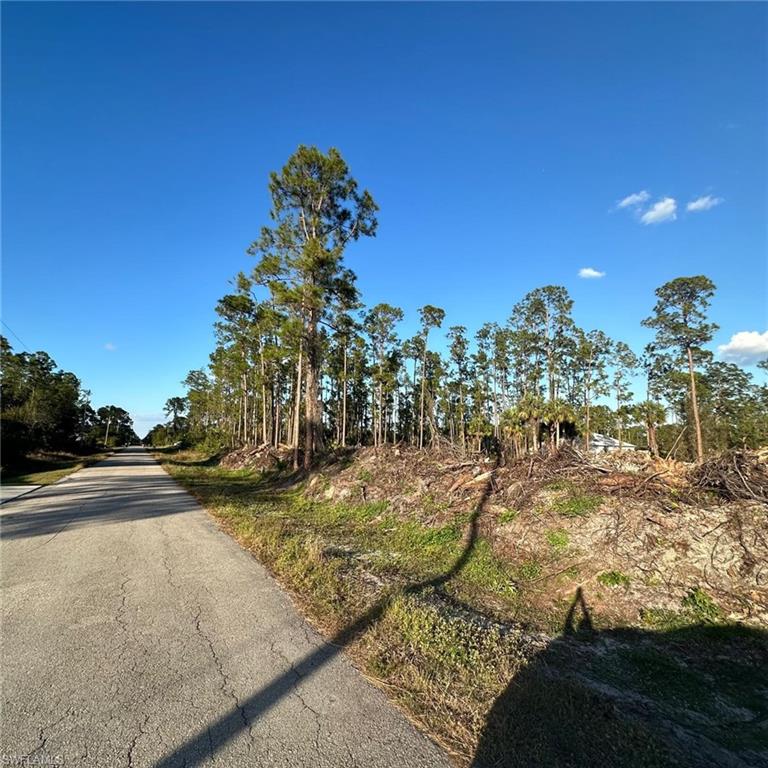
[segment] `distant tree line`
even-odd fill
[[[84,452],[106,444],[110,446],[123,445],[138,441],[130,416],[125,410],[116,406],[107,406],[94,410],[89,401],[90,393],[82,388],[81,382],[73,373],[59,369],[53,359],[45,352],[15,353],[5,337],[0,336],[0,444],[3,466],[28,453],[36,451],[61,451]]]
[[[377,206],[367,191],[361,192],[338,151],[302,146],[270,180],[271,220],[248,250],[259,259],[251,275],[238,274],[232,292],[217,302],[216,345],[207,368],[190,372],[184,381],[187,395],[167,401],[168,424],[156,426],[146,440],[156,445],[181,440],[213,446],[260,444],[292,446],[295,465],[311,466],[314,454],[326,446],[406,444],[426,448],[446,441],[469,450],[501,448],[513,456],[556,449],[563,440],[577,440],[588,449],[592,432],[601,432],[650,450],[654,454],[673,452],[678,458],[701,459],[705,453],[737,446],[755,446],[768,441],[768,386],[755,384],[750,373],[731,363],[715,362],[705,346],[718,328],[706,316],[716,286],[705,276],[680,277],[656,289],[656,304],[643,324],[655,331],[655,340],[639,353],[598,329],[579,329],[572,317],[573,302],[564,286],[548,285],[529,292],[514,307],[506,323],[485,322],[471,338],[465,325],[447,327],[447,352],[436,351],[433,334],[445,325],[445,311],[429,304],[419,309],[420,329],[412,338],[399,338],[395,327],[404,318],[401,308],[384,303],[368,308],[361,305],[353,272],[343,264],[344,249],[357,238],[375,235]],[[642,397],[634,395],[641,380]]]

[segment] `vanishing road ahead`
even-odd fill
[[[338,649],[325,643],[301,618],[289,599],[256,561],[216,527],[199,505],[142,449],[128,449],[65,480],[0,507],[2,591],[2,730],[0,756],[6,762],[31,754],[30,763],[112,767],[123,766],[304,766],[308,768],[448,766],[447,758],[354,669]]]

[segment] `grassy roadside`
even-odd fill
[[[308,500],[301,486],[278,474],[222,469],[215,462],[188,452],[158,456],[167,470],[200,499],[222,526],[258,557],[293,594],[311,620],[356,659],[357,664],[465,765],[538,765],[653,766],[706,764],[695,751],[684,752],[670,735],[684,731],[689,738],[706,739],[714,765],[725,753],[749,757],[760,749],[760,723],[768,714],[768,703],[759,691],[768,684],[762,672],[766,638],[757,632],[709,622],[696,604],[679,612],[674,628],[658,631],[594,626],[579,591],[571,604],[564,636],[555,637],[550,616],[536,616],[525,598],[529,564],[499,560],[483,532],[482,514],[473,514],[433,527],[392,514],[385,502],[353,504]],[[722,725],[727,712],[742,722]]]
[[[3,468],[1,478],[3,485],[48,485],[54,483],[70,474],[104,459],[109,456],[109,452],[98,452],[93,454],[83,455],[64,453],[39,453],[27,457]]]

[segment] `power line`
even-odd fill
[[[30,349],[4,320],[0,319],[0,321],[7,329],[26,350],[31,353]]]

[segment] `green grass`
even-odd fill
[[[561,555],[567,550],[570,543],[568,532],[562,529],[555,529],[546,532],[545,537],[550,548],[555,555]]]
[[[582,493],[572,489],[567,496],[555,500],[552,504],[552,510],[566,518],[585,517],[598,510],[602,503],[602,497],[597,495]]]
[[[499,513],[497,520],[499,524],[507,524],[513,522],[517,518],[519,514],[518,510],[512,509],[506,509]]]
[[[524,581],[532,581],[538,579],[542,574],[542,565],[535,560],[527,560],[522,562],[517,570],[519,578]]]
[[[720,617],[720,610],[711,597],[700,587],[696,587],[690,591],[682,601],[683,608],[688,610],[698,621],[714,622]]]
[[[49,485],[80,469],[106,458],[109,454],[105,452],[101,452],[82,456],[65,453],[44,453],[32,455],[2,469],[2,484],[7,485]]]
[[[605,586],[612,587],[627,587],[630,583],[630,577],[620,571],[614,570],[600,573],[597,577],[598,582]]]
[[[293,539],[319,541],[328,549],[347,549],[355,552],[357,559],[364,561],[366,569],[382,580],[398,584],[419,583],[442,577],[464,556],[463,568],[442,588],[447,594],[480,610],[490,602],[500,609],[512,610],[516,601],[516,569],[497,557],[486,539],[478,536],[468,549],[466,540],[471,524],[469,516],[460,516],[443,525],[431,526],[391,514],[386,502],[356,503],[337,503],[309,500],[298,486],[285,487],[281,474],[225,469],[188,457],[194,464],[163,457],[166,468],[201,499],[218,518],[257,548],[266,546],[266,541],[277,550]]]
[[[641,610],[641,617],[644,624],[649,627],[658,630],[669,631],[689,627],[693,625],[704,626],[717,623],[721,620],[721,611],[712,598],[700,587],[695,587],[690,590],[681,602],[681,608],[677,610],[668,608],[649,608]]]

